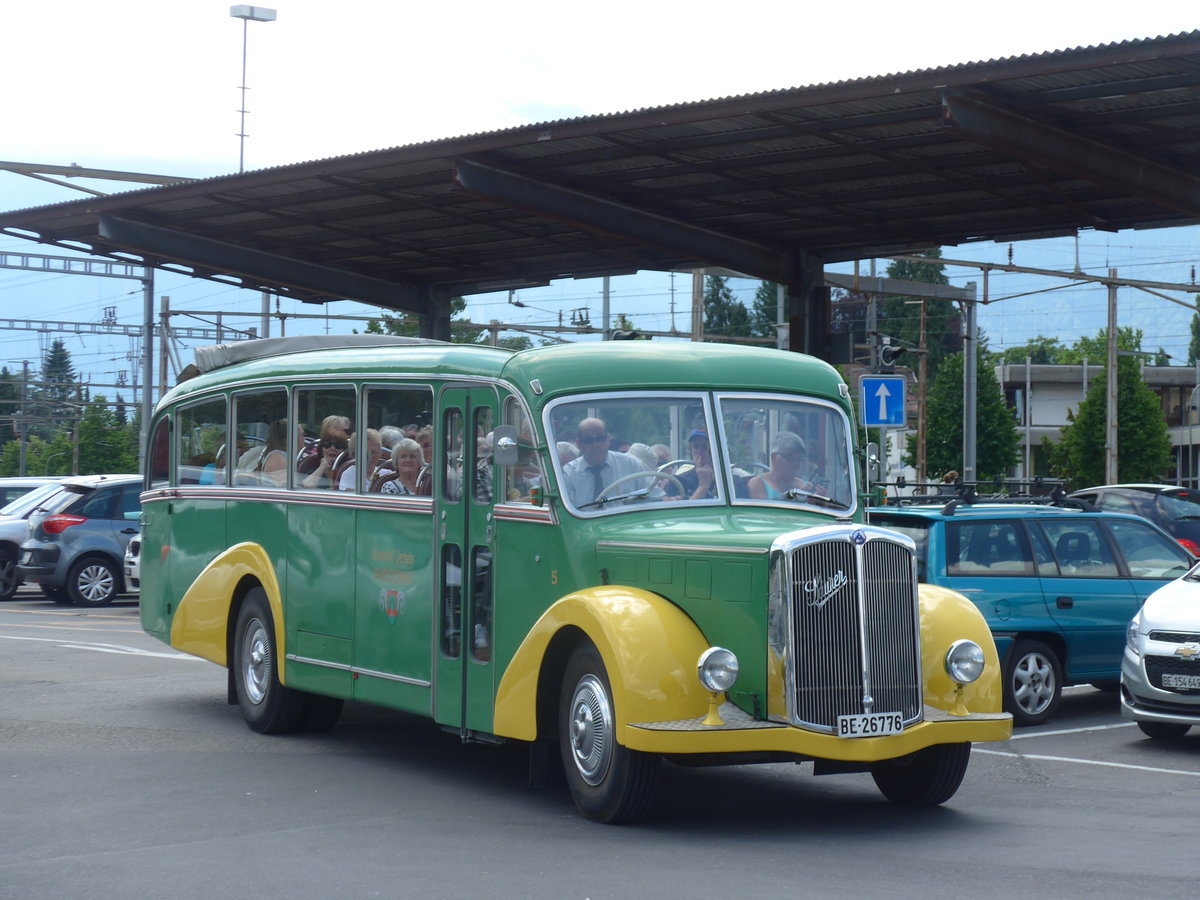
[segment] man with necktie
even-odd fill
[[[610,450],[610,437],[605,422],[598,418],[588,418],[581,421],[578,427],[576,439],[581,455],[567,464],[563,470],[565,492],[572,505],[578,507],[595,501],[606,487],[622,477],[644,471],[644,465],[633,456]],[[628,483],[628,491],[644,486],[632,481]]]

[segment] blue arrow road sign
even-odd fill
[[[901,428],[906,426],[906,386],[905,375],[863,375],[860,379],[860,409],[863,425],[867,427],[897,427]]]

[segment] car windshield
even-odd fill
[[[62,485],[57,483],[49,483],[40,486],[13,501],[0,509],[0,516],[16,518],[20,518],[25,516],[50,496],[62,490]]]
[[[847,416],[832,403],[785,395],[710,394],[699,392],[659,393],[641,392],[587,397],[559,402],[546,409],[546,423],[564,500],[570,508],[585,515],[615,512],[655,503],[696,505],[726,503],[801,506],[843,516],[855,504]]]

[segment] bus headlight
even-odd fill
[[[982,648],[974,641],[963,639],[954,642],[947,652],[945,659],[945,669],[952,680],[961,685],[972,683],[982,675],[985,665],[985,658]]]
[[[698,676],[701,683],[707,690],[717,693],[726,691],[736,682],[739,672],[739,664],[735,655],[729,650],[719,647],[710,647],[698,659]]]

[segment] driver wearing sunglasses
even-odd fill
[[[581,455],[565,465],[563,469],[565,491],[570,502],[577,507],[594,501],[600,497],[606,487],[620,478],[645,471],[642,463],[633,456],[610,450],[611,439],[605,422],[598,418],[586,418],[579,423],[576,441]]]

